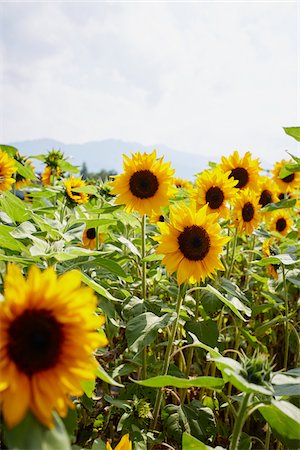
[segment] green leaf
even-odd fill
[[[90,287],[99,294],[104,297],[110,300],[119,302],[120,300],[114,297],[103,287],[86,275],[82,273],[81,274],[81,278],[84,283]]]
[[[286,134],[292,137],[298,141],[300,141],[300,127],[283,127],[284,130]]]
[[[74,174],[79,172],[79,168],[73,165],[67,161],[61,159],[58,161],[58,165],[61,170],[67,172]]]
[[[184,327],[186,331],[191,332],[196,335],[199,341],[204,343],[212,347],[217,346],[219,333],[217,325],[215,321],[210,319],[206,320],[195,320],[187,322]]]
[[[261,260],[252,262],[259,266],[265,266],[271,264],[277,265],[281,263],[286,266],[299,263],[300,261],[300,260],[296,260],[296,258],[292,255],[287,253],[285,254],[281,254],[279,255],[262,258]]]
[[[20,161],[15,161],[16,166],[17,168],[17,172],[23,177],[30,180],[35,180],[37,179],[32,169],[29,165],[24,165],[19,162]]]
[[[182,436],[182,450],[227,450],[222,447],[218,446],[214,448],[205,444],[199,440],[185,432],[184,432]]]
[[[26,250],[26,246],[16,239],[15,238],[12,234],[15,229],[12,227],[0,224],[0,248],[4,248],[9,249],[14,251],[18,251],[20,252]]]
[[[85,186],[84,186],[76,188],[72,188],[72,192],[84,193],[93,195],[97,194],[98,190],[96,186],[91,185],[87,185]]]
[[[133,351],[138,352],[147,345],[151,344],[156,338],[158,329],[160,328],[164,329],[168,326],[172,324],[176,317],[176,313],[167,313],[162,316],[158,316],[150,312],[146,312],[142,314],[129,320],[126,331],[126,336],[129,348]]]
[[[82,380],[81,383],[82,388],[87,397],[91,398],[93,394],[95,387],[95,379],[91,379],[93,380]]]
[[[98,265],[106,269],[113,274],[114,274],[123,279],[128,279],[128,274],[126,274],[122,267],[116,262],[114,260],[106,258],[95,258],[93,262],[96,266]]]
[[[238,389],[242,392],[247,393],[257,393],[266,395],[271,396],[275,395],[274,394],[273,390],[267,388],[267,387],[248,382],[244,377],[228,368],[224,368],[222,371],[223,376],[226,381],[228,381]]]
[[[14,157],[15,155],[18,151],[18,149],[12,146],[11,146],[0,144],[0,150],[5,151],[10,157]]]
[[[16,196],[11,193],[7,191],[2,193],[0,200],[0,204],[4,212],[10,217],[13,222],[22,222],[29,219],[29,212],[26,204]]]
[[[212,286],[208,284],[207,286],[203,288],[203,289],[207,290],[212,293],[220,300],[236,315],[242,320],[245,321],[247,320],[241,315],[240,311],[244,312],[247,316],[251,317],[251,309],[245,305],[236,297],[234,297],[230,300],[229,300],[222,294],[216,289]]]
[[[275,211],[281,209],[292,208],[294,207],[296,203],[296,199],[284,199],[279,202],[275,203],[271,203],[260,209],[260,212],[268,212]]]
[[[140,261],[145,262],[161,261],[162,260],[164,256],[163,255],[159,255],[154,253],[155,254],[151,254],[147,256]]]
[[[62,421],[56,413],[54,416],[54,423],[55,427],[51,429],[47,428],[37,421],[31,413],[28,413],[24,420],[18,425],[12,429],[4,428],[4,439],[8,447],[12,450],[69,450],[71,449],[68,435]]]
[[[175,376],[166,375],[164,376],[158,376],[151,378],[145,380],[135,381],[135,383],[145,386],[155,388],[159,388],[168,386],[172,386],[178,388],[203,387],[210,389],[217,390],[221,390],[225,384],[223,379],[214,377],[204,376],[193,378],[188,379],[175,377]]]
[[[260,412],[273,429],[277,431],[281,435],[290,439],[295,440],[300,440],[300,409],[295,406],[289,402],[285,401],[272,400],[271,404],[262,406],[258,408]]]
[[[102,380],[103,381],[111,385],[120,387],[124,387],[123,385],[115,381],[110,375],[106,373],[104,369],[99,365],[96,371],[96,376]]]
[[[123,243],[130,251],[132,253],[135,255],[136,255],[141,258],[141,255],[139,251],[135,245],[130,241],[126,238],[122,236],[121,236],[118,238],[119,242]]]

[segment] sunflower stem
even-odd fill
[[[289,311],[288,298],[285,269],[283,264],[281,264],[282,268],[283,281],[284,291],[285,312],[285,320],[284,325],[285,339],[284,358],[284,362],[283,366],[285,370],[287,370],[288,362],[289,342],[288,315]]]
[[[178,326],[181,307],[183,302],[185,289],[184,288],[185,284],[178,287],[178,293],[176,307],[176,317],[172,327],[171,333],[169,337],[163,364],[162,375],[167,375],[170,363],[172,349],[177,330]],[[157,393],[154,408],[153,415],[153,419],[151,428],[154,430],[157,425],[159,414],[161,406],[163,390],[159,389]]]
[[[228,278],[229,279],[234,265],[235,259],[235,254],[237,243],[237,228],[235,228],[234,238],[233,241],[232,254],[231,263],[227,275],[226,273],[226,278]]]
[[[142,296],[144,303],[146,300],[147,294],[146,273],[147,268],[144,259],[146,255],[146,217],[145,213],[142,217],[141,226],[141,246],[142,268]],[[142,359],[143,359],[142,370],[142,378],[145,379],[147,378],[147,346],[145,346],[143,350]]]
[[[245,394],[236,418],[232,436],[230,445],[229,449],[232,450],[238,450],[238,447],[242,430],[244,423],[246,419],[246,411],[251,393],[246,393],[248,394]]]

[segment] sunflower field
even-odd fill
[[[123,172],[106,181],[85,180],[59,149],[28,159],[13,146],[0,145],[0,256],[1,290],[0,315],[1,349],[0,374],[1,448],[19,450],[123,450],[300,449],[299,293],[300,289],[300,158],[288,153],[286,159],[274,163],[272,170],[265,170],[251,154],[235,151],[188,180],[177,178],[171,162],[157,157],[156,152],[124,154]],[[284,131],[300,142],[300,127],[289,127]],[[36,175],[33,158],[43,162],[43,174]]]

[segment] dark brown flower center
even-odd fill
[[[89,240],[92,240],[96,238],[96,232],[95,228],[89,228],[88,230],[87,228],[86,235]]]
[[[294,172],[293,174],[292,172],[291,174],[283,178],[282,179],[283,182],[288,183],[292,182],[294,180],[295,176]]]
[[[255,210],[251,202],[247,202],[242,209],[242,215],[244,222],[249,222],[253,219],[255,211]]]
[[[210,208],[212,209],[216,209],[220,207],[222,204],[224,200],[224,195],[222,190],[217,186],[213,187],[210,187],[206,193],[206,203],[208,203]]]
[[[63,335],[62,324],[58,323],[50,311],[43,309],[37,310],[33,309],[26,310],[12,322],[8,331],[9,341],[7,349],[10,359],[14,362],[19,370],[29,376],[44,370],[50,369],[56,365],[60,356],[64,337]]]
[[[249,180],[249,176],[248,172],[245,168],[241,167],[237,167],[237,168],[232,169],[231,174],[230,172],[229,178],[233,177],[236,180],[238,180],[238,184],[234,187],[238,188],[242,188],[246,186]]]
[[[283,218],[279,218],[276,222],[276,231],[280,232],[284,231],[287,225],[287,223],[285,219]]]
[[[259,204],[263,207],[270,203],[272,203],[272,193],[268,190],[263,190],[262,192],[259,200]]]
[[[134,173],[131,177],[129,183],[131,193],[136,197],[143,199],[149,198],[154,196],[158,189],[159,185],[157,177],[149,170],[142,170]]]
[[[198,261],[203,260],[208,253],[210,248],[210,238],[207,232],[204,228],[199,226],[194,225],[189,227],[185,227],[183,231],[178,237],[179,248],[183,255],[188,259],[192,261]]]
[[[165,222],[165,219],[163,215],[160,215],[158,221],[161,222]]]

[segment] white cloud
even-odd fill
[[[297,3],[255,3],[238,3],[2,3],[2,42],[4,49],[2,108],[3,121],[2,140],[6,142],[31,138],[50,137],[67,142],[79,142],[109,138],[117,138],[149,144],[163,143],[176,149],[207,154],[217,158],[221,154],[230,154],[235,148],[244,151],[251,149],[255,155],[270,161],[283,157],[285,148],[296,149],[295,145],[282,131],[281,126],[297,125],[297,113]]]

